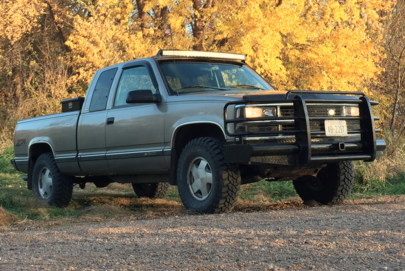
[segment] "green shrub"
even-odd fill
[[[10,160],[14,158],[14,156],[13,147],[9,147],[4,150],[4,151],[0,153],[0,173],[16,173],[15,169],[13,167],[10,162]]]

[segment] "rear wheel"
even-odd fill
[[[111,179],[106,176],[99,176],[101,177],[96,177],[96,181],[95,179],[94,184],[97,188],[105,188],[109,186],[111,182]]]
[[[293,184],[296,191],[303,201],[314,200],[323,204],[337,204],[342,203],[349,194],[352,188],[354,180],[354,169],[352,161],[344,161],[342,162],[329,164],[318,173],[317,177],[308,176],[302,177],[294,181]]]
[[[32,188],[34,195],[39,201],[46,202],[50,205],[60,207],[64,207],[68,206],[72,197],[73,187],[73,183],[71,179],[67,176],[61,173],[55,162],[53,155],[50,153],[46,153],[39,156],[34,165],[32,175]]]
[[[185,207],[202,213],[221,213],[231,211],[237,200],[240,188],[241,180],[239,169],[237,165],[224,163],[224,159],[222,143],[218,139],[207,137],[193,139],[185,147],[182,152],[178,163],[177,178],[177,183],[180,196]]]
[[[150,184],[136,183],[132,183],[132,186],[136,195],[139,197],[147,197],[152,199],[163,198],[164,198],[167,193],[168,190],[170,185],[169,183],[156,183]]]

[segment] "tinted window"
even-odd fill
[[[106,107],[107,102],[110,89],[116,73],[118,68],[114,68],[103,72],[101,73],[94,90],[90,106],[90,110],[88,111],[95,111],[104,110]]]
[[[122,73],[118,86],[114,103],[114,106],[118,106],[127,105],[126,100],[128,92],[136,90],[151,90],[155,95],[156,89],[153,84],[149,72],[145,66],[139,66],[133,68],[125,69]]]

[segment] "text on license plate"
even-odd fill
[[[347,136],[347,124],[345,120],[325,120],[325,132],[326,136]]]

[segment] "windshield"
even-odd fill
[[[180,94],[205,91],[250,90],[273,90],[273,88],[258,75],[247,67],[246,65],[240,64],[201,62],[195,62],[180,60],[172,60],[159,63],[164,77],[173,92]]]

